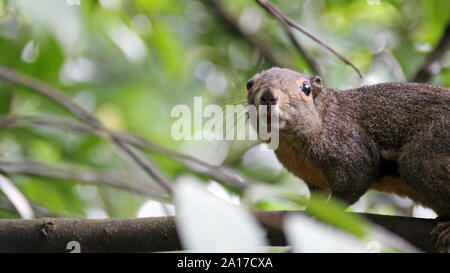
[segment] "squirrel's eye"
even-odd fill
[[[311,91],[311,88],[309,83],[306,81],[304,81],[300,87],[300,90],[305,94],[306,94],[308,97]]]
[[[250,89],[253,85],[254,82],[252,77],[250,80],[249,79],[246,85],[247,90],[251,90]]]

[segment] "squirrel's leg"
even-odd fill
[[[437,218],[438,222],[431,232],[432,239],[435,244],[435,248],[437,252],[439,252],[450,253],[450,215],[445,215],[447,216],[440,216]]]
[[[338,128],[337,131],[329,131],[320,139],[329,138],[325,144],[318,144],[311,149],[311,153],[320,167],[324,172],[331,191],[331,197],[339,199],[344,202],[349,206],[356,202],[370,188],[372,183],[378,177],[379,158],[375,143],[357,126],[353,124],[347,124],[346,128]]]
[[[450,190],[449,167],[446,163],[445,155],[441,154],[433,155],[424,151],[421,155],[415,155],[415,152],[410,152],[405,156],[400,158],[399,171],[400,175],[405,178],[406,182],[417,192],[423,201],[423,204],[431,208],[439,215],[438,220],[438,224],[432,229],[431,237],[438,252],[448,252],[450,249]]]
[[[400,156],[398,161],[399,165],[399,173],[406,181],[419,195],[423,201],[424,205],[432,208],[440,217],[437,219],[441,219],[432,232],[432,236],[438,251],[448,251],[450,246],[450,159],[449,155],[450,153],[448,144],[443,140],[447,138],[440,136],[446,132],[440,128],[430,128],[430,130],[414,137],[411,141],[402,148],[403,153]],[[441,137],[441,139],[432,139]]]
[[[400,156],[398,163],[400,176],[405,179],[406,183],[417,192],[421,198],[424,205],[430,207],[439,215],[450,215],[450,158],[448,154],[440,153],[433,153],[431,146],[429,150],[414,151],[405,149],[405,154]]]
[[[371,186],[367,186],[367,187],[363,184],[361,184],[365,187],[362,187],[353,191],[349,189],[345,189],[341,187],[333,189],[332,189],[330,198],[336,198],[341,201],[342,201],[349,206],[353,204],[359,200],[362,196],[370,187]]]
[[[342,166],[330,169],[328,172],[329,182],[331,190],[331,197],[336,198],[344,202],[349,206],[359,200],[362,195],[370,188],[371,184],[374,179],[374,174],[377,172],[369,166],[354,168],[351,168],[355,166],[350,166]]]

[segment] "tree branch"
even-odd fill
[[[45,217],[55,217],[55,215],[51,213],[45,208],[41,206],[33,204],[31,204],[31,206],[34,212],[36,217],[40,218]],[[14,206],[8,199],[0,197],[0,209],[1,209],[17,213],[17,209]]]
[[[18,162],[10,161],[0,158],[0,170],[9,173],[13,173],[46,177],[76,181],[80,183],[95,185],[105,185],[154,198],[158,200],[168,200],[168,196],[158,188],[152,185],[148,185],[143,182],[143,179],[135,176],[131,176],[125,173],[119,172],[103,172],[94,170],[87,168],[71,167],[69,168],[49,166],[43,163],[33,162]]]
[[[295,36],[293,32],[286,23],[282,24],[284,25],[290,39],[294,45],[301,55],[302,55],[309,65],[313,74],[316,75],[321,76],[320,68],[314,57],[305,50],[303,46],[298,40]]]
[[[126,133],[114,133],[115,137],[120,138],[122,141],[150,152],[158,152],[168,157],[173,159],[186,166],[195,172],[206,175],[229,186],[239,190],[244,190],[248,185],[255,182],[248,179],[244,179],[234,171],[228,171],[221,167],[215,166],[191,156],[165,148],[157,144],[146,139],[142,138]],[[0,128],[15,128],[30,125],[51,126],[70,130],[81,133],[91,133],[100,137],[106,137],[103,133],[88,126],[74,119],[51,116],[35,116],[31,117],[27,116],[22,116],[10,114],[2,117],[0,117]]]
[[[217,18],[223,21],[225,26],[232,32],[237,34],[260,52],[270,64],[280,67],[288,67],[293,68],[293,66],[288,59],[284,58],[281,53],[273,47],[268,44],[268,42],[255,35],[250,34],[240,27],[238,23],[236,18],[225,9],[219,1],[215,0],[203,0],[203,2],[216,12],[219,16]]]
[[[0,65],[0,79],[9,82],[21,85],[28,88],[33,91],[54,101],[74,114],[74,115],[83,120],[93,129],[105,134],[112,139],[113,143],[127,154],[148,174],[165,190],[170,194],[172,193],[171,183],[161,174],[157,168],[152,165],[149,161],[141,157],[137,152],[132,149],[125,143],[115,136],[113,132],[103,125],[100,120],[88,113],[75,103],[61,91],[36,79],[19,73],[9,68]]]
[[[148,252],[178,250],[182,249],[176,229],[175,217],[156,217],[154,218],[120,219],[64,219],[54,218],[26,220],[8,219],[0,220],[0,252],[68,252],[65,247],[69,241],[76,241],[80,243],[82,252]],[[402,237],[421,249],[428,252],[434,251],[430,233],[437,221],[433,219],[425,219],[406,217],[368,214],[360,214]],[[292,212],[282,211],[261,211],[253,213],[268,232],[267,234],[270,244],[274,246],[286,246],[286,240],[282,231],[276,227],[281,226],[285,215]]]
[[[427,57],[425,61],[411,81],[416,82],[420,82],[424,83],[429,81],[433,74],[436,74],[433,70],[433,66],[438,64],[438,63],[445,55],[448,51],[450,47],[450,23],[448,23],[440,40],[435,48]]]
[[[0,219],[0,252],[70,252],[66,248],[70,241],[79,241],[82,252],[135,252],[164,251],[181,249],[176,230],[174,218],[170,217],[159,217],[155,218],[119,219],[82,219],[54,218],[28,219],[28,221],[21,221],[13,219],[10,220]]]
[[[288,25],[298,30],[307,36],[311,39],[319,44],[324,47],[331,52],[345,63],[353,68],[358,74],[362,78],[363,78],[362,74],[358,68],[346,58],[315,36],[309,32],[307,30],[290,19],[275,7],[270,1],[266,0],[254,0],[262,6],[269,12],[279,20],[283,23]]]

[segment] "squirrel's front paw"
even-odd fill
[[[435,245],[435,248],[437,252],[446,253],[450,253],[450,220],[445,219],[442,222],[438,222],[431,232],[432,239]]]

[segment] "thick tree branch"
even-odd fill
[[[156,218],[118,219],[79,219],[57,218],[44,218],[25,221],[15,220],[0,220],[0,252],[70,252],[66,248],[70,241],[79,241],[82,252],[137,252],[164,251],[181,249],[176,230],[174,218],[170,217],[158,217]]]
[[[290,19],[275,7],[270,1],[266,0],[254,0],[262,6],[269,12],[279,20],[283,23],[288,25],[298,30],[317,43],[324,47],[331,52],[345,63],[353,68],[358,74],[362,78],[362,74],[358,68],[346,58],[315,36],[308,31],[307,30]]]
[[[428,55],[425,61],[416,74],[412,80],[414,82],[422,82],[424,83],[429,81],[432,76],[435,72],[433,70],[433,66],[438,65],[439,62],[447,53],[450,47],[450,22],[446,27],[440,41],[438,43],[434,50]]]
[[[174,217],[157,217],[153,218],[121,219],[64,219],[54,218],[26,220],[0,220],[0,252],[68,252],[65,247],[69,241],[76,241],[80,243],[82,252],[146,252],[180,250],[181,246],[176,229]],[[376,223],[397,234],[424,251],[431,252],[435,251],[429,235],[436,223],[436,220],[405,217],[367,214],[361,214]],[[283,219],[287,211],[261,211],[253,213],[267,230],[270,244],[274,246],[286,246],[286,241],[282,231],[276,227],[282,226]]]
[[[31,90],[54,101],[61,106],[73,113],[74,115],[83,120],[93,129],[105,134],[112,139],[113,143],[127,154],[151,177],[165,190],[170,194],[172,193],[171,183],[161,174],[157,168],[146,159],[140,156],[139,153],[132,149],[124,142],[120,139],[116,137],[114,133],[102,124],[101,121],[87,112],[75,103],[61,91],[39,80],[19,73],[9,68],[0,65],[0,79],[29,88]]]

